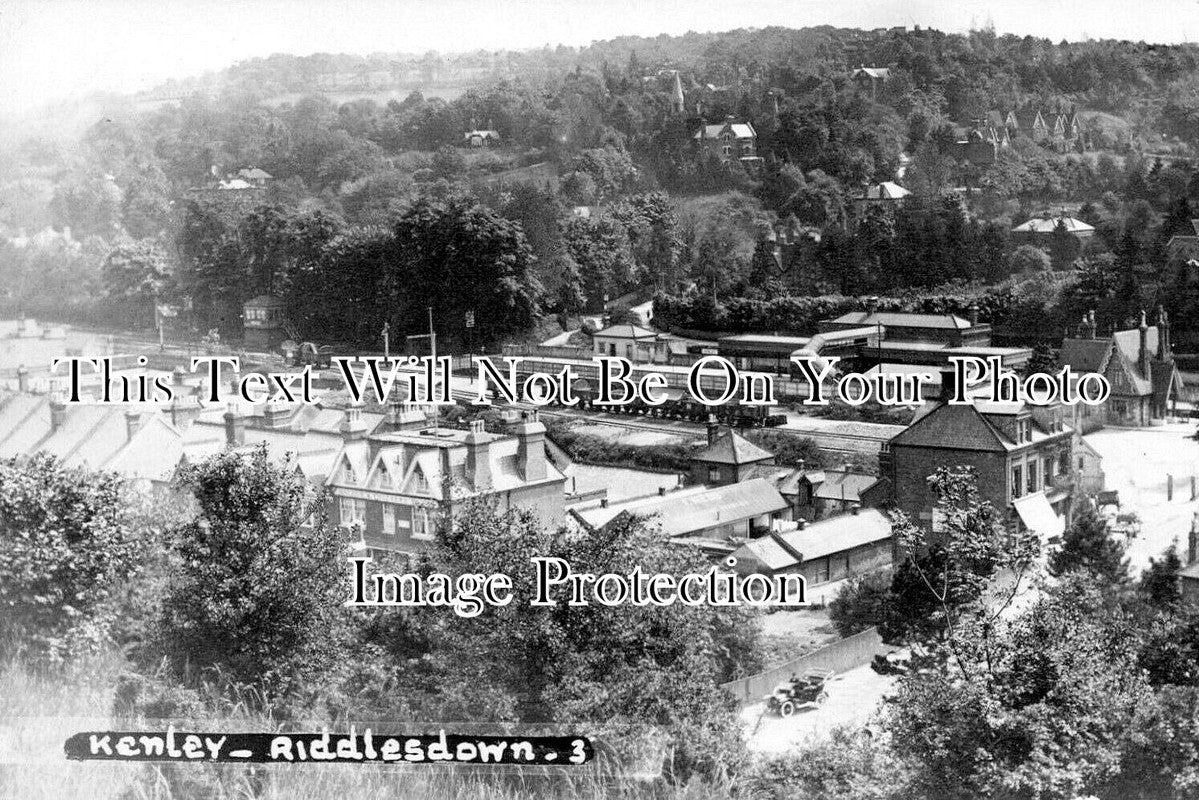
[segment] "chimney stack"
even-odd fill
[[[1139,366],[1140,370],[1144,376],[1149,376],[1149,370],[1148,327],[1144,310],[1140,311],[1140,319],[1138,328],[1139,332],[1139,339],[1140,343],[1138,357]]]
[[[708,416],[706,432],[707,434],[707,442],[708,446],[714,445],[719,436],[719,427],[716,416],[713,413]]]
[[[940,370],[940,375],[941,381],[939,399],[941,403],[948,403],[951,398],[955,396],[957,389],[956,373],[954,369],[949,368]]]
[[[1188,548],[1186,565],[1189,566],[1195,563],[1199,556],[1199,510],[1193,515],[1192,524],[1188,533]]]
[[[339,431],[344,442],[348,443],[366,438],[367,432],[367,426],[361,415],[361,405],[353,402],[345,409],[343,421],[339,424]]]
[[[472,489],[477,492],[484,491],[490,487],[492,483],[490,471],[489,448],[489,438],[485,432],[483,420],[472,420],[470,424],[469,432],[464,439],[467,449],[466,472]]]
[[[1170,344],[1170,325],[1168,316],[1163,306],[1159,305],[1157,311],[1158,343],[1158,351],[1157,356],[1158,360],[1164,361],[1169,360],[1172,356]]]
[[[135,407],[131,407],[126,410],[125,415],[127,435],[127,440],[132,440],[142,425],[142,415],[139,409]]]
[[[239,406],[235,403],[230,403],[224,417],[226,436],[226,444],[230,447],[239,447],[245,444],[246,419]]]
[[[972,302],[968,309],[968,318],[971,326],[974,327],[979,325],[979,308],[976,302]]]
[[[51,431],[56,432],[62,427],[65,422],[66,416],[66,404],[60,395],[55,395],[50,399],[49,408],[50,406]]]
[[[29,371],[22,363],[17,370],[17,375],[18,391],[22,393],[27,393],[29,390]]]
[[[176,395],[171,402],[169,409],[171,424],[181,431],[189,427],[202,410],[197,398]]]
[[[263,411],[263,424],[265,428],[272,430],[286,427],[291,415],[291,410],[283,404],[268,401],[264,406]]]
[[[518,458],[525,481],[529,482],[543,480],[547,475],[547,467],[545,451],[545,438],[546,428],[539,420],[536,410],[522,412],[522,422],[516,427],[515,432],[519,442],[518,449]]]

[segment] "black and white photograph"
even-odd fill
[[[789,0],[7,0],[0,2],[0,797],[15,800],[408,800],[1199,800],[1199,1],[933,0],[836,3]]]

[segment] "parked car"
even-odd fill
[[[872,670],[881,675],[907,675],[911,670],[911,665],[909,657],[897,651],[891,651],[887,653],[875,655],[871,665]]]

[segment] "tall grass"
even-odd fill
[[[34,669],[11,656],[0,665],[0,798],[19,800],[185,800],[215,798],[219,800],[315,800],[326,798],[396,798],[418,800],[512,800],[531,797],[552,800],[590,800],[594,798],[697,800],[745,796],[731,780],[676,787],[657,782],[608,779],[594,772],[547,775],[512,771],[500,773],[446,765],[267,765],[258,767],[193,764],[128,765],[98,762],[68,762],[63,754],[64,740],[77,731],[135,727],[113,717],[113,688],[127,664],[115,653],[86,658],[64,668]],[[274,730],[269,714],[250,713],[245,705],[236,704],[225,718],[203,720],[206,730]],[[145,730],[158,729],[166,723],[145,722]]]

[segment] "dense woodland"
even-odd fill
[[[1108,41],[1063,43],[977,31],[953,36],[930,30],[767,29],[676,37],[624,38],[580,49],[422,57],[273,56],[121,102],[78,134],[27,136],[0,159],[0,269],[4,311],[150,326],[155,301],[189,307],[181,336],[215,327],[236,334],[241,302],[264,292],[283,297],[299,336],[370,345],[385,321],[403,332],[417,324],[411,311],[434,305],[448,338],[462,339],[466,311],[489,308],[481,344],[522,337],[631,293],[661,295],[665,321],[687,329],[808,331],[815,320],[798,307],[852,304],[847,298],[878,294],[901,306],[980,301],[997,327],[1051,340],[1076,321],[1080,302],[1099,311],[1101,328],[1122,324],[1139,308],[1164,303],[1186,326],[1197,301],[1196,275],[1166,258],[1165,242],[1187,228],[1199,195],[1194,148],[1199,145],[1199,48]],[[1017,136],[984,171],[957,162],[953,143],[988,115],[1032,108],[1078,116],[1082,134],[1064,146]],[[753,123],[761,165],[726,167],[698,155],[690,136],[700,123],[730,117]],[[1015,246],[1008,230],[1030,216],[1063,210],[1097,227],[1098,235],[1081,246],[1067,235],[1043,247]],[[915,195],[902,206],[855,203],[868,184],[898,177]],[[405,82],[458,83],[453,101],[419,91],[378,103],[369,88],[404,86]],[[219,178],[251,166],[274,176],[263,191],[215,190]],[[866,92],[850,78],[857,64],[887,66],[891,79]],[[477,127],[498,130],[502,144],[493,148],[465,148],[464,133]],[[675,69],[687,100],[682,114],[670,109]],[[773,255],[780,228],[794,243]],[[362,96],[338,100],[356,85]]]

